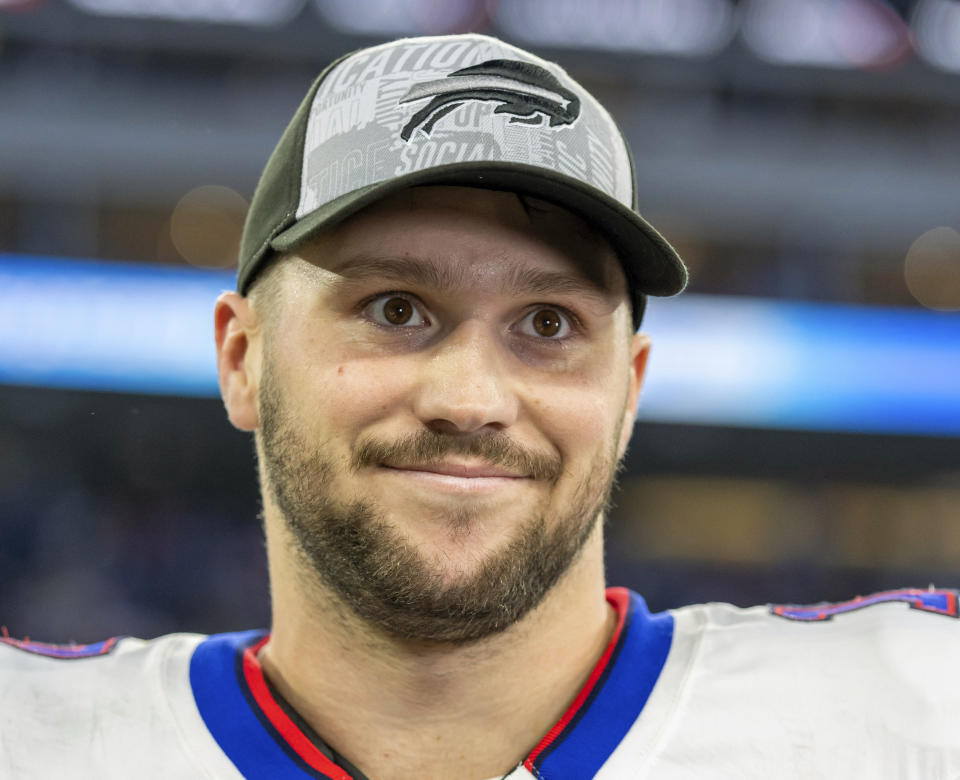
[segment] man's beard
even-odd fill
[[[601,453],[574,491],[566,511],[548,520],[541,508],[520,524],[510,540],[487,555],[474,571],[451,582],[368,501],[359,499],[342,504],[334,496],[337,464],[324,455],[322,446],[310,447],[302,438],[286,407],[271,365],[266,360],[259,398],[261,461],[265,485],[279,509],[308,569],[334,597],[361,619],[398,639],[466,644],[502,632],[534,609],[576,560],[608,504],[617,467],[613,451]],[[368,441],[358,443],[347,468],[353,471],[385,462],[414,464],[430,462],[450,454],[469,455],[555,485],[564,471],[561,459],[528,452],[503,433],[465,437],[426,430],[392,443]],[[444,519],[452,534],[468,534],[472,519],[470,506]]]

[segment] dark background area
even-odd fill
[[[156,5],[126,0],[127,13],[106,13],[94,1],[0,2],[0,252],[205,267],[231,267],[246,205],[266,158],[313,77],[332,59],[351,49],[406,34],[471,30],[495,34],[560,62],[610,107],[634,149],[643,214],[672,240],[692,269],[691,293],[935,309],[945,317],[959,317],[950,274],[938,283],[911,280],[904,261],[934,229],[960,230],[960,52],[960,41],[940,40],[930,19],[952,20],[955,0],[826,2],[554,2],[549,22],[535,29],[524,22],[547,7],[531,0],[428,2],[183,3],[187,19],[156,18]],[[90,641],[114,634],[154,635],[179,629],[211,632],[266,624],[269,610],[252,444],[229,426],[218,400],[0,385],[0,622],[14,635],[53,641]],[[732,428],[642,422],[637,428],[609,526],[610,583],[634,586],[657,610],[708,599],[750,603],[832,600],[899,586],[960,586],[960,442],[955,438]],[[289,9],[266,26],[213,17],[227,7]],[[620,40],[626,21],[647,34]],[[960,249],[949,243],[943,251],[960,267]]]

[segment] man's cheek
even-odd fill
[[[362,362],[341,361],[325,374],[317,384],[317,395],[322,401],[324,412],[334,426],[343,425],[365,425],[402,410],[408,403],[411,391],[413,374],[410,369],[399,366],[370,365]]]
[[[622,403],[614,400],[597,388],[584,388],[574,393],[557,394],[539,405],[541,422],[553,436],[567,443],[571,447],[593,449],[598,444],[608,440],[614,435],[613,430],[615,423],[621,419]]]

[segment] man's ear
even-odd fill
[[[651,345],[649,337],[642,333],[638,333],[633,336],[631,348],[631,361],[627,405],[624,414],[617,451],[618,460],[624,456],[632,434],[635,420],[639,395],[644,377]]]
[[[218,296],[214,314],[218,373],[221,395],[231,423],[240,430],[254,431],[259,425],[257,400],[260,371],[260,325],[259,320],[248,299],[235,292],[227,291]]]

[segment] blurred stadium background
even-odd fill
[[[656,609],[707,599],[748,603],[838,600],[891,586],[960,586],[960,3],[955,0],[101,0],[0,0],[0,620],[12,633],[53,641],[89,641],[118,633],[149,636],[172,630],[218,631],[267,624],[268,602],[250,442],[229,427],[216,394],[210,311],[216,292],[233,285],[234,256],[246,205],[266,157],[316,72],[341,53],[404,34],[487,31],[561,62],[611,108],[635,150],[642,212],[677,245],[693,271],[689,294],[652,303],[646,327],[654,340],[647,391],[609,529],[609,579],[639,589]]]

